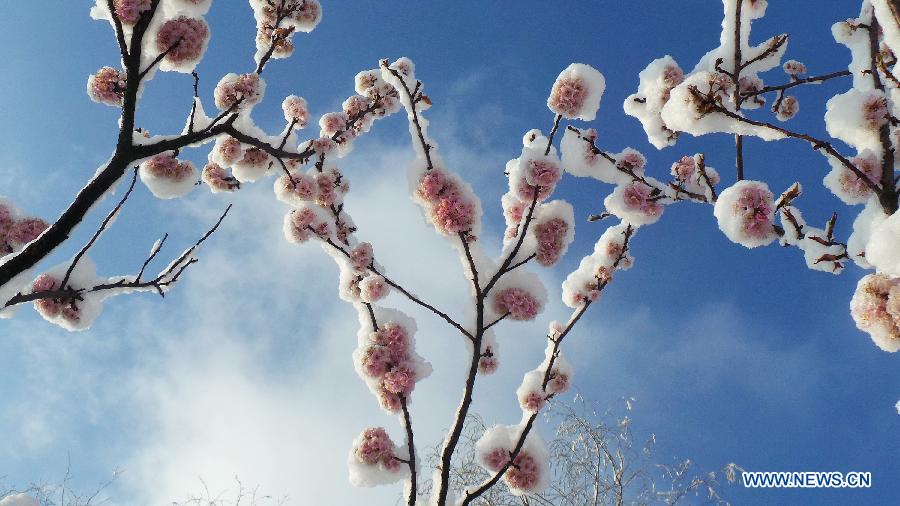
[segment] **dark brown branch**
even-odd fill
[[[408,408],[406,396],[401,396],[401,406],[403,414],[404,426],[406,433],[409,458],[407,462],[410,472],[410,488],[407,502],[408,506],[415,506],[417,498],[417,475],[414,436],[410,414]]]
[[[886,122],[879,127],[878,136],[882,148],[882,163],[881,192],[876,192],[882,207],[886,214],[891,215],[898,210],[898,194],[894,180],[894,153],[890,135],[890,124]],[[879,36],[880,28],[877,18],[873,15],[871,25],[868,29],[870,56],[870,72],[874,87],[881,91],[886,90],[879,76],[878,67],[880,48]],[[864,181],[869,182],[867,177]]]
[[[90,239],[75,256],[67,270],[60,284],[61,288],[67,286],[69,280],[78,263],[82,258],[96,242],[127,201],[133,191],[137,178],[137,167],[133,172],[133,177],[127,190],[123,196],[102,222],[97,230]]]
[[[505,319],[511,314],[510,312],[506,312],[506,313],[499,317],[495,320],[489,324],[485,326],[483,330],[486,331],[497,324]]]
[[[506,464],[489,479],[473,491],[467,492],[462,504],[467,505],[493,487],[506,472],[521,451],[539,413],[533,413],[527,420],[523,428]],[[542,387],[545,391],[550,380],[555,360],[558,355],[560,346],[563,340],[585,313],[593,302],[587,299],[572,316],[563,330],[556,336],[548,336],[553,345],[542,383]],[[613,267],[617,267],[626,256],[629,249],[629,241],[634,231],[634,227],[628,226],[625,232],[625,237],[622,250],[614,262]],[[597,287],[600,292],[608,285],[608,281],[604,281]],[[552,398],[554,394],[549,394],[546,399]]]
[[[803,133],[794,132],[773,124],[747,118],[727,109],[719,104],[713,99],[693,86],[689,89],[695,98],[700,101],[712,112],[717,112],[735,120],[755,126],[774,130],[788,137],[799,139],[809,142],[815,150],[822,149],[839,161],[867,184],[877,195],[881,195],[881,189],[876,185],[860,170],[841,154],[828,142]]]
[[[783,91],[800,85],[819,82],[823,82],[834,78],[853,75],[849,70],[842,70],[821,75],[809,77],[801,79],[797,79],[785,84],[774,86],[766,86],[758,90],[748,92],[741,95],[742,99],[751,98],[763,94],[775,91]]]
[[[62,284],[60,289],[32,292],[27,294],[19,293],[4,303],[3,307],[9,307],[42,299],[55,299],[72,301],[83,300],[83,294],[122,289],[131,290],[155,289],[159,295],[164,296],[166,288],[177,283],[187,268],[198,261],[194,258],[190,258],[200,245],[204,242],[217,230],[232,207],[229,205],[213,226],[187,250],[178,257],[152,280],[142,281],[140,278],[146,267],[156,256],[160,250],[160,246],[153,249],[150,255],[145,261],[138,276],[133,277],[125,277],[113,282],[99,284],[92,287],[80,288],[73,288]]]
[[[127,43],[125,39],[123,26],[121,20],[115,12],[114,0],[106,0],[107,5],[113,24],[117,42],[120,50],[120,54],[124,65],[125,60],[128,59],[128,50]]]
[[[391,279],[384,274],[380,272],[373,265],[368,267],[371,272],[382,277],[389,286],[399,291],[411,301],[427,309],[441,318],[458,330],[464,335],[470,339],[474,339],[474,336],[467,330],[445,313],[414,295],[407,290],[402,286]],[[326,239],[325,242],[348,258],[350,258],[350,253],[338,244],[330,239]]]
[[[410,103],[410,112],[418,137],[426,158],[426,169],[430,170],[434,168],[430,153],[433,148],[425,139],[423,130],[419,118],[416,105],[417,101],[413,93],[409,88],[405,81],[398,71],[389,67],[387,60],[381,60],[381,66],[389,71],[394,77],[398,79]],[[418,91],[421,83],[417,81],[416,90]]]

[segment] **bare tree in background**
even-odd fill
[[[675,504],[728,504],[724,488],[735,481],[740,466],[730,463],[715,471],[699,472],[691,459],[663,463],[656,454],[656,437],[653,433],[644,439],[633,432],[631,415],[634,398],[623,399],[621,409],[601,409],[597,404],[586,400],[579,393],[571,402],[558,399],[549,406],[543,416],[547,426],[556,427],[555,437],[548,445],[551,457],[550,482],[544,491],[537,494],[517,496],[502,488],[492,488],[473,504],[484,506],[573,506]],[[467,419],[460,445],[461,449],[451,471],[451,488],[460,495],[468,485],[491,478],[476,456],[475,445],[488,428],[481,416],[472,413]],[[435,447],[426,459],[428,463],[437,463],[439,452]],[[422,492],[427,496],[433,483],[427,481]]]

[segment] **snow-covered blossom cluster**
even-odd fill
[[[395,310],[379,309],[374,313],[380,327],[373,329],[371,323],[361,317],[361,327],[358,347],[354,354],[354,361],[358,373],[378,398],[383,409],[390,413],[400,413],[404,402],[408,400],[415,387],[416,382],[422,380],[430,374],[431,368],[414,350],[415,321]]]
[[[191,161],[181,161],[176,158],[175,154],[170,152],[156,155],[142,163],[139,170],[140,179],[157,198],[168,199],[182,197],[192,190],[198,178],[198,171]]]
[[[519,496],[527,494],[538,493],[546,487],[550,480],[549,455],[544,442],[536,432],[529,432],[515,458],[509,461],[524,428],[519,425],[507,426],[498,425],[488,429],[475,445],[475,451],[480,464],[492,474],[505,469],[503,478],[513,494]]]
[[[308,33],[314,30],[322,18],[322,5],[316,0],[250,0],[250,4],[253,9],[257,25],[257,35],[256,39],[257,51],[255,58],[258,64],[267,55],[272,58],[286,58],[293,54],[294,49],[293,36],[296,32]]]
[[[350,480],[352,485],[359,487],[370,487],[382,484],[392,483],[408,477],[409,471],[405,463],[408,458],[393,442],[383,427],[366,428],[354,442],[348,458],[348,465],[350,469]]]
[[[685,74],[670,55],[654,60],[641,72],[638,91],[624,101],[625,112],[641,121],[649,141],[659,149],[675,144],[680,133],[699,135],[720,132],[736,135],[739,181],[716,196],[713,188],[720,177],[708,168],[700,175],[696,158],[685,157],[671,167],[679,197],[715,203],[714,214],[723,233],[734,242],[750,248],[768,245],[778,239],[780,244],[801,249],[808,268],[838,274],[849,260],[893,279],[900,274],[900,227],[897,223],[898,192],[893,163],[898,148],[896,92],[900,91],[900,83],[891,68],[897,61],[899,28],[885,0],[863,0],[859,17],[836,23],[831,30],[836,41],[850,49],[849,70],[809,77],[806,64],[796,60],[780,61],[787,48],[787,35],[776,35],[757,45],[750,44],[751,23],[766,14],[766,0],[723,0],[724,10],[720,45],[704,55],[691,72]],[[866,204],[854,222],[853,233],[845,244],[834,238],[835,215],[823,228],[809,226],[794,203],[801,191],[798,183],[776,199],[763,181],[743,180],[742,142],[745,135],[769,141],[789,137],[805,140],[826,157],[830,168],[822,183],[843,202],[850,205]],[[654,183],[640,185],[636,176],[630,181],[616,182],[612,159],[595,148],[595,132],[570,128],[563,142],[563,159],[576,175],[588,175],[620,185],[606,201],[607,211],[635,225],[655,220]],[[776,96],[771,109],[778,121],[787,121],[800,112],[798,97],[785,93],[801,84],[816,83],[846,75],[852,76],[852,88],[829,99],[824,121],[828,134],[857,150],[855,156],[843,156],[830,142],[747,117],[743,111],[760,108],[767,93]],[[768,87],[759,75],[780,66],[789,82]],[[665,187],[657,195],[661,204],[669,204]],[[863,329],[881,328],[870,324]]]
[[[27,244],[34,240],[49,227],[48,223],[42,219],[24,215],[8,200],[0,198],[0,258],[8,254],[18,252]]]

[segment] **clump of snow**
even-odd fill
[[[869,269],[873,268],[872,264],[868,261],[866,249],[869,241],[872,236],[872,230],[885,220],[887,217],[883,211],[876,197],[870,197],[864,208],[853,222],[853,231],[847,242],[847,252],[851,259],[859,266],[865,269]]]
[[[800,108],[798,99],[795,96],[787,95],[780,101],[776,110],[774,111],[778,120],[783,122],[792,119],[799,112]]]
[[[654,189],[642,182],[638,181],[630,184],[616,187],[614,191],[604,199],[604,205],[609,212],[626,223],[637,226],[652,224],[658,221],[662,214],[664,209],[661,203],[661,195]]]
[[[872,225],[870,235],[865,247],[865,258],[878,272],[895,277],[900,277],[900,212],[895,212],[894,214]]]
[[[888,112],[887,102],[883,92],[879,90],[862,91],[858,89],[852,89],[844,93],[837,95],[828,100],[824,117],[827,131],[831,136],[839,139],[856,148],[860,151],[867,149],[880,152],[880,143],[878,135],[879,128],[887,122]]]
[[[215,103],[219,110],[246,111],[260,102],[264,96],[265,82],[257,73],[238,74],[228,73],[220,80],[214,91]]]
[[[676,142],[678,133],[667,127],[660,114],[663,107],[669,100],[672,89],[684,81],[684,73],[675,60],[671,56],[667,55],[653,61],[639,73],[639,84],[638,91],[627,98],[623,105],[625,113],[638,119],[641,123],[651,144],[660,149],[672,145]]]
[[[773,195],[764,182],[745,180],[736,183],[722,192],[715,204],[714,211],[719,227],[731,241],[749,248],[768,245],[778,237],[774,229],[774,208]]]
[[[541,492],[550,482],[549,453],[543,441],[535,431],[530,431],[520,451],[505,472],[503,478],[513,495],[519,496]],[[480,465],[492,473],[496,473],[509,463],[511,454],[524,427],[518,425],[512,426],[499,425],[488,429],[476,443],[475,452]]]
[[[210,162],[204,168],[201,175],[202,182],[209,186],[212,193],[230,193],[240,188],[240,183],[234,178],[223,168],[214,162]]]
[[[202,58],[207,48],[210,36],[210,31],[206,21],[201,18],[190,17],[182,15],[165,21],[158,28],[155,38],[155,48],[158,54],[166,53],[159,65],[160,70],[187,73],[193,72],[196,66]]]
[[[94,74],[89,77],[87,83],[87,92],[92,101],[99,103],[116,107],[121,107],[123,100],[126,84],[126,78],[124,73],[112,67],[103,67]]]
[[[370,487],[397,482],[408,477],[410,468],[399,459],[408,460],[408,454],[407,449],[398,449],[384,429],[380,427],[366,428],[354,442],[348,457],[349,478],[352,485],[358,487]]]
[[[532,227],[532,232],[534,236],[536,245],[535,249],[536,261],[543,266],[549,266],[555,264],[564,255],[574,238],[574,211],[570,203],[560,200],[556,200],[542,205],[537,209],[537,216]]]
[[[833,157],[828,157],[832,170],[823,178],[823,184],[845,203],[850,205],[863,204],[868,201],[873,192],[869,184],[846,166],[839,160]],[[878,186],[882,175],[882,164],[879,156],[873,151],[866,149],[849,161],[866,177],[870,183]]]
[[[569,274],[562,284],[563,302],[571,308],[577,308],[586,303],[595,301],[599,298],[602,287],[611,280],[614,270],[630,268],[633,263],[633,259],[628,253],[625,247],[625,239],[627,234],[633,233],[633,229],[629,224],[620,223],[606,229],[596,243],[592,254],[584,257],[576,270]]]
[[[150,157],[140,165],[139,172],[140,179],[155,196],[162,199],[170,199],[184,196],[192,190],[198,178],[198,171],[191,161],[179,161],[171,151]]]
[[[363,309],[359,310],[360,326],[358,337],[358,346],[353,354],[353,360],[358,374],[366,383],[372,393],[378,398],[383,409],[389,413],[399,413],[402,408],[402,400],[409,402],[416,383],[428,377],[432,371],[431,365],[415,352],[415,339],[416,325],[414,320],[399,311],[377,307],[372,310],[379,325],[377,330],[373,328],[367,310]]]
[[[574,62],[560,73],[554,84],[547,102],[551,111],[568,119],[581,119],[585,121],[593,121],[599,108],[600,101],[605,88],[605,80],[602,74],[591,66]]]
[[[859,282],[850,304],[851,313],[858,328],[863,331],[869,333],[876,345],[883,350],[892,353],[900,350],[900,278],[892,278],[883,274],[876,273],[865,276]]]
[[[102,302],[108,293],[102,292],[89,292],[91,288],[108,281],[97,276],[95,264],[88,257],[82,257],[72,272],[65,286],[61,284],[69,267],[70,263],[65,263],[47,271],[36,279],[31,285],[31,292],[38,292],[70,288],[84,291],[80,293],[78,298],[40,299],[34,302],[35,309],[47,321],[70,331],[80,331],[88,329],[99,315],[102,309]]]

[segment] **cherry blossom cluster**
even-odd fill
[[[175,153],[169,152],[153,156],[145,161],[140,166],[139,173],[141,180],[156,197],[166,199],[182,197],[191,191],[198,179],[198,171],[192,162],[177,160]]]
[[[562,323],[552,322],[550,326],[550,333],[544,362],[536,369],[525,374],[522,382],[516,393],[521,409],[528,415],[539,412],[544,406],[547,400],[556,395],[566,392],[571,385],[573,374],[573,368],[558,349],[557,339],[563,329]]]
[[[751,23],[765,14],[766,1],[723,0],[724,18],[720,45],[705,55],[689,75],[676,70],[678,64],[669,55],[653,61],[641,72],[638,92],[626,99],[625,112],[641,121],[651,143],[658,148],[674,145],[681,131],[696,135],[720,132],[735,134],[739,165],[739,180],[742,176],[741,136],[754,136],[767,141],[792,137],[806,141],[825,156],[831,168],[822,183],[847,205],[866,205],[854,221],[853,232],[846,244],[834,238],[834,216],[821,228],[809,226],[793,202],[802,190],[797,184],[776,199],[763,181],[740,181],[716,195],[705,182],[696,178],[696,164],[685,158],[672,166],[677,185],[693,201],[698,195],[715,204],[714,214],[723,233],[734,242],[749,247],[765,246],[775,241],[801,249],[808,268],[839,274],[849,260],[890,279],[900,276],[900,219],[897,215],[897,184],[892,163],[898,147],[897,106],[893,98],[900,86],[889,66],[895,65],[900,47],[900,31],[886,0],[863,0],[859,17],[836,23],[832,28],[834,39],[850,49],[849,70],[805,78],[808,68],[801,62],[789,59],[780,66],[789,79],[784,85],[766,86],[759,74],[779,66],[787,45],[787,35],[777,35],[757,45],[750,44]],[[771,109],[777,119],[784,122],[800,112],[797,97],[785,93],[799,85],[818,82],[846,75],[852,76],[852,88],[829,99],[824,119],[828,134],[857,150],[855,156],[844,156],[828,142],[763,121],[747,118],[742,111],[760,107],[764,93],[776,93]],[[641,208],[653,194],[640,187],[634,188],[619,202],[607,202],[608,211],[627,220],[638,221],[622,212]],[[576,146],[574,132],[569,153],[579,153],[584,162],[575,169],[591,175],[600,174],[598,158],[583,146]],[[853,313],[861,329],[870,333],[882,349],[888,332],[877,331],[890,325],[861,324],[878,318],[860,319],[856,308]],[[593,142],[597,135],[585,130],[576,137]],[[565,138],[562,161],[567,162]],[[867,307],[877,307],[871,300]]]
[[[398,321],[382,321],[377,330],[371,330],[371,325],[367,326],[367,336],[360,338],[360,346],[355,353],[354,358],[358,372],[378,397],[383,409],[390,413],[399,413],[402,407],[401,402],[408,399],[415,387],[415,383],[430,374],[430,368],[415,354],[413,334],[416,327],[408,325],[411,320],[402,316]]]
[[[607,228],[595,244],[593,254],[583,257],[578,268],[567,276],[562,285],[563,296],[563,302],[570,307],[577,308],[589,301],[597,301],[603,287],[610,282],[616,270],[628,270],[633,264],[633,258],[628,252],[628,243],[635,230],[632,225],[621,223]]]
[[[273,58],[287,58],[294,52],[293,35],[297,32],[309,33],[318,25],[322,18],[322,5],[316,0],[250,0],[250,4],[253,9],[257,25],[257,34],[256,41],[257,47],[256,60],[258,64],[267,54]]]
[[[42,219],[24,215],[10,202],[0,197],[0,258],[8,254],[18,252],[27,244],[34,240],[49,227],[48,223]]]
[[[475,451],[480,464],[491,473],[503,472],[503,479],[510,489],[511,493],[517,496],[539,492],[545,488],[550,481],[549,454],[543,441],[536,432],[529,432],[520,449],[511,460],[512,455],[523,429],[522,425],[506,426],[499,425],[488,429],[475,445]]]
[[[887,352],[895,352],[900,351],[900,278],[894,278],[881,274],[868,274],[860,280],[851,301],[851,314],[859,328],[869,333],[877,346]]]
[[[111,67],[103,67],[96,73],[89,77],[87,85],[88,94],[94,102],[117,107],[122,106],[126,83],[126,78],[124,74],[118,70]]]
[[[369,487],[381,484],[391,483],[408,476],[409,472],[406,465],[407,457],[400,455],[401,450],[393,442],[383,427],[374,427],[365,429],[354,442],[348,458],[348,464],[351,469],[351,484],[358,487]]]
[[[31,288],[31,292],[39,292],[59,290],[65,288],[81,292],[77,297],[65,296],[39,299],[34,302],[35,309],[45,320],[71,331],[88,329],[99,314],[102,308],[101,302],[106,295],[86,291],[105,280],[96,276],[96,267],[90,259],[82,258],[71,272],[68,272],[68,264],[57,267],[37,277],[33,282]]]

